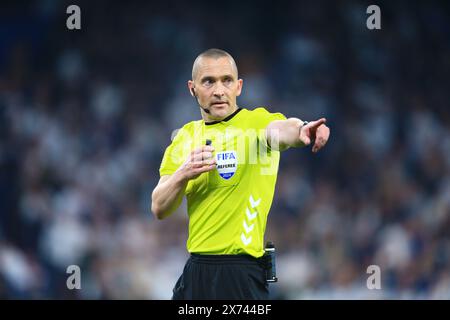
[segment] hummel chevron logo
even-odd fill
[[[254,224],[251,224],[249,227],[247,224],[245,219],[244,218],[243,224],[244,230],[245,228],[246,233],[248,233],[252,231],[254,227]]]
[[[254,220],[252,219],[256,218],[257,214],[257,212],[251,213],[247,207],[246,209],[246,213],[249,221]]]
[[[246,246],[250,243],[251,243],[252,239],[251,235],[249,238],[245,238],[247,237],[243,234],[245,233],[241,233],[241,239],[245,246]]]
[[[261,198],[256,201],[253,198],[251,194],[249,200],[252,208],[254,208],[260,204],[261,200]]]
[[[242,233],[241,234],[241,240],[245,246],[246,246],[251,243],[252,239],[250,235],[247,239],[246,235],[253,231],[254,227],[254,224],[248,225],[247,221],[244,217],[243,226],[246,234]],[[246,211],[246,215],[249,222],[255,219],[258,213],[257,211],[252,212],[247,206]],[[260,197],[256,202],[252,195],[250,195],[249,200],[251,207],[251,209],[253,209],[259,205],[261,201]]]

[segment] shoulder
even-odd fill
[[[181,129],[188,130],[196,130],[194,129],[202,125],[202,120],[193,120],[195,121],[191,121],[185,124]]]
[[[267,114],[271,113],[269,112],[267,107],[265,107],[259,106],[261,107],[257,107],[251,110],[247,109],[243,109],[245,110],[251,114],[255,115],[260,114]]]
[[[261,121],[265,124],[267,124],[268,120],[269,122],[275,120],[285,120],[286,118],[282,113],[278,112],[272,112],[271,113],[270,108],[261,106],[259,107],[254,108],[256,109],[246,111],[248,112],[247,114],[249,118],[253,119],[253,121],[257,120]]]
[[[197,121],[192,121],[187,123],[180,128],[174,130],[172,134],[172,140],[174,139],[178,139],[183,136],[189,135],[193,135],[195,132],[196,128],[200,127],[202,121],[200,120],[195,120]]]
[[[259,106],[251,110],[247,109],[243,109],[246,110],[247,110],[248,114],[254,116],[265,116],[278,115],[282,115],[282,113],[278,112],[272,112],[270,107],[263,106]]]

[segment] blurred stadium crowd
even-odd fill
[[[307,149],[285,151],[282,156],[277,187],[266,236],[275,242],[278,252],[278,284],[271,287],[275,299],[450,299],[450,20],[448,3],[395,1],[381,3],[382,30],[371,31],[366,28],[366,2],[297,1],[276,5],[265,2],[228,2],[216,8],[203,1],[174,3],[78,1],[82,14],[82,30],[69,32],[65,26],[67,1],[31,1],[26,5],[8,2],[1,5],[0,20],[0,297],[27,299],[168,299],[186,260],[187,218],[183,207],[167,220],[158,221],[150,214],[150,193],[157,182],[160,161],[174,129],[201,116],[186,87],[195,55],[212,46],[225,49],[235,56],[244,85],[244,92],[237,104],[250,109],[259,106],[310,121],[325,116],[331,129],[330,141],[320,154],[314,155]],[[73,264],[81,266],[82,290],[66,289],[66,267]],[[378,265],[381,269],[382,290],[367,290],[367,266]]]

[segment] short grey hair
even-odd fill
[[[199,54],[195,60],[193,65],[192,72],[192,80],[194,80],[197,75],[198,65],[199,62],[201,58],[210,58],[217,59],[225,57],[229,58],[232,63],[233,68],[236,70],[236,74],[238,74],[238,71],[237,66],[233,57],[227,52],[221,49],[213,48],[211,48]]]

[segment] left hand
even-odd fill
[[[313,154],[317,152],[327,143],[330,133],[330,129],[325,125],[326,119],[322,118],[316,121],[312,121],[305,125],[301,127],[300,131],[300,135],[299,139],[305,146],[310,145],[311,141],[314,140],[314,144],[312,150]]]

